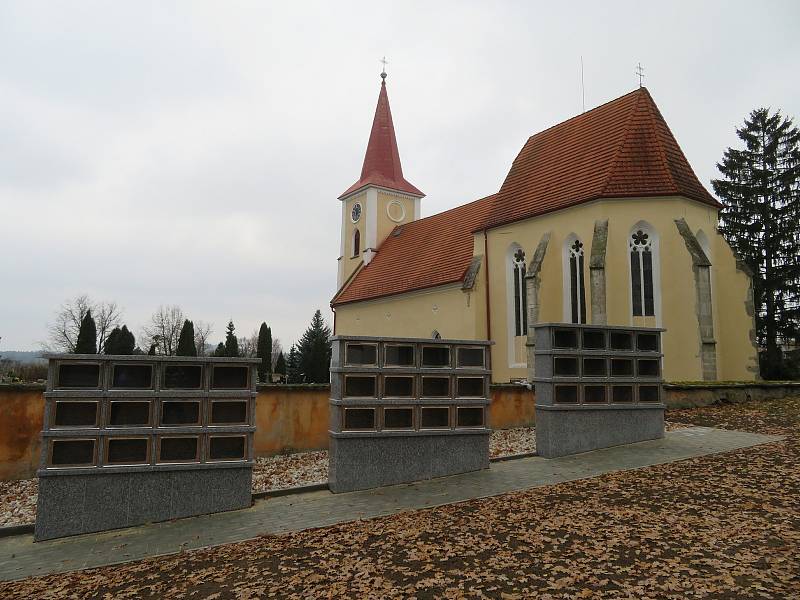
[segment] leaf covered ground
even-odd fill
[[[748,449],[435,508],[255,540],[117,566],[0,584],[0,598],[247,598],[258,597],[439,598],[476,597],[505,598],[722,598],[800,598],[800,399],[793,399],[669,412],[669,421],[785,435],[785,440]]]

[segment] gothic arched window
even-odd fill
[[[567,290],[569,301],[569,313],[572,323],[586,323],[586,308],[584,262],[584,245],[576,236],[572,235],[567,238],[565,248],[567,269],[565,274],[568,278]]]
[[[653,233],[647,226],[639,226],[634,228],[629,239],[630,270],[631,274],[632,308],[633,316],[655,316],[654,285],[654,257]]]
[[[526,288],[524,279],[526,271],[525,258],[525,252],[519,246],[513,251],[511,263],[511,276],[513,281],[514,313],[515,336],[522,336],[527,334],[527,313]]]
[[[360,252],[360,233],[358,229],[355,229],[353,234],[352,247],[352,256],[355,257],[359,256]]]

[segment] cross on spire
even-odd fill
[[[385,80],[387,76],[386,70],[386,66],[388,63],[384,55],[381,60],[378,62],[381,62],[383,67],[382,70],[381,74],[381,78]]]
[[[642,85],[642,81],[644,76],[644,69],[641,64],[640,61],[637,65],[635,73],[638,75],[639,81],[639,86],[641,89]]]

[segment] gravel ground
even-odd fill
[[[315,451],[258,458],[253,473],[253,492],[259,492],[325,483],[328,477],[328,451]],[[38,484],[36,479],[0,482],[0,526],[8,526],[32,523],[35,521]],[[527,453],[535,451],[535,428],[518,428],[514,429],[493,431],[490,440],[490,455],[494,457]]]

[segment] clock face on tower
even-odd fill
[[[353,223],[358,222],[361,216],[362,208],[361,204],[357,202],[353,205],[351,213],[351,219]]]

